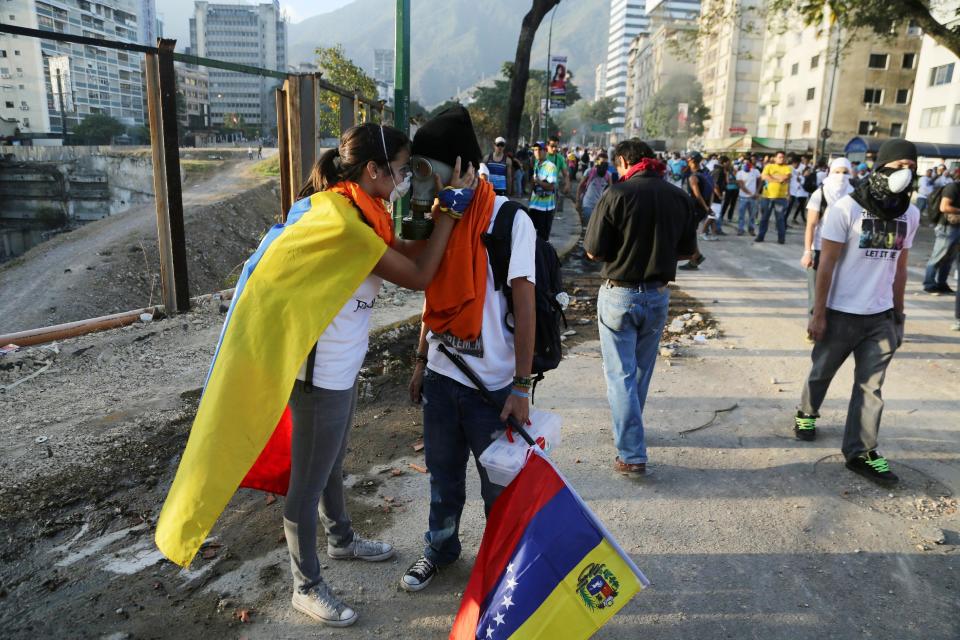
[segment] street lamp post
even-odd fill
[[[559,3],[551,11],[551,17],[548,35],[548,44],[545,89],[546,97],[544,107],[544,116],[541,122],[541,139],[544,139],[544,130],[549,119],[550,107],[550,70],[552,47],[552,31],[553,23]]]

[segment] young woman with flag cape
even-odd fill
[[[321,578],[317,547],[318,506],[327,537],[329,556],[336,559],[384,560],[394,555],[390,544],[362,539],[354,533],[345,506],[341,470],[355,405],[357,376],[367,347],[370,312],[383,279],[411,289],[423,289],[430,283],[440,263],[453,228],[469,201],[476,179],[472,165],[461,177],[459,161],[450,184],[459,197],[449,199],[451,207],[434,207],[435,227],[430,241],[415,243],[397,239],[384,200],[394,201],[410,188],[410,141],[401,131],[372,123],[346,130],[338,147],[323,153],[284,224],[273,226],[244,267],[221,334],[187,445],[158,521],[155,539],[159,549],[175,563],[187,567],[242,480],[246,486],[263,486],[261,465],[289,468],[289,488],[284,509],[284,525],[294,580],[293,607],[326,625],[347,626],[356,621],[357,613],[338,599]],[[274,434],[288,407],[292,418],[292,435]]]

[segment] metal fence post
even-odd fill
[[[188,279],[179,154],[176,96],[176,80],[173,56],[176,40],[159,38],[157,63],[158,69],[163,135],[163,144],[165,155],[164,170],[166,174],[167,200],[173,273],[176,296],[175,312],[181,313],[190,310],[190,299]]]
[[[275,97],[277,114],[278,154],[278,160],[280,176],[280,214],[278,219],[281,223],[286,221],[287,215],[294,201],[294,195],[290,176],[289,151],[289,137],[287,125],[287,94],[282,85],[276,89]]]

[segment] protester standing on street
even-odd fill
[[[685,179],[686,191],[693,201],[696,224],[709,219],[710,209],[709,202],[713,188],[712,181],[708,172],[701,168],[702,156],[699,152],[693,152],[687,159],[687,174]],[[677,268],[683,270],[698,270],[705,258],[697,247],[689,261]],[[708,238],[704,234],[702,238]]]
[[[815,341],[811,357],[813,364],[804,386],[800,405],[794,420],[794,433],[799,440],[810,441],[816,438],[816,421],[828,388],[836,372],[852,353],[855,361],[853,390],[848,407],[842,449],[848,469],[884,486],[895,486],[899,479],[890,469],[889,462],[876,450],[883,405],[881,390],[887,367],[904,336],[904,296],[907,274],[908,254],[919,225],[919,211],[911,203],[911,188],[917,156],[915,144],[897,137],[884,142],[877,155],[873,173],[848,196],[843,197],[828,210],[822,228],[822,245],[816,285],[815,304],[807,331]],[[869,233],[871,242],[863,242]]]
[[[559,185],[561,172],[560,168],[548,159],[548,155],[543,143],[538,141],[533,146],[535,162],[533,170],[531,195],[529,201],[530,216],[534,224],[537,236],[545,241],[549,241],[553,221],[557,205],[557,189]]]
[[[948,280],[960,252],[960,182],[949,182],[942,190],[938,214],[935,218],[935,239],[931,254],[926,265],[923,287],[925,292],[934,295],[953,294],[954,290],[949,285]]]
[[[819,188],[815,190],[808,200],[803,253],[800,261],[807,274],[808,296],[808,313],[813,314],[816,277],[821,248],[821,231],[824,217],[827,210],[841,199],[853,191],[850,181],[853,166],[845,157],[833,159],[830,166],[830,172]]]
[[[489,179],[497,195],[506,196],[512,181],[512,175],[513,169],[512,164],[505,151],[506,140],[502,137],[496,137],[495,142],[494,151],[486,156],[483,162],[486,164],[490,175]]]
[[[550,136],[546,144],[546,159],[556,167],[558,180],[556,189],[554,191],[554,208],[556,213],[562,213],[564,209],[564,194],[569,193],[569,185],[570,187],[568,172],[564,170],[566,166],[566,155],[560,148],[559,138],[556,136]]]
[[[663,179],[666,169],[647,144],[637,139],[628,139],[615,147],[615,161],[623,180],[609,189],[600,200],[585,232],[584,247],[588,257],[604,263],[601,274],[604,281],[598,294],[597,307],[602,356],[613,425],[614,440],[618,453],[613,468],[623,475],[638,476],[645,474],[648,460],[644,432],[643,410],[668,312],[669,294],[668,283],[676,278],[677,261],[696,254],[696,221],[695,204],[689,196]]]
[[[577,198],[582,219],[582,223],[585,228],[588,224],[595,206],[605,191],[613,182],[608,169],[608,159],[603,151],[598,157],[596,165],[586,172],[578,188]]]
[[[720,217],[721,222],[725,217],[732,222],[733,218],[735,212],[740,190],[737,180],[737,170],[729,159],[725,157],[725,176],[726,178],[722,203]]]
[[[760,181],[760,171],[752,165],[751,160],[746,160],[735,177],[739,188],[738,226],[737,235],[742,236],[745,231],[745,222],[751,236],[755,234],[755,225],[758,214],[758,196]]]
[[[922,216],[926,209],[927,201],[934,191],[933,170],[928,168],[923,176],[919,176],[918,183],[916,205]]]
[[[763,242],[768,229],[771,213],[775,216],[779,244],[785,244],[787,206],[792,170],[791,166],[784,163],[785,155],[783,151],[778,151],[771,163],[764,166],[761,178],[765,184],[761,198],[761,218],[755,242]]]

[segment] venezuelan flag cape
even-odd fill
[[[497,639],[555,639],[574,640],[590,637],[649,582],[554,467],[537,449],[533,448],[525,467],[497,499],[489,516],[476,562],[450,635],[450,640]]]
[[[188,566],[242,480],[263,451],[284,413],[297,373],[316,340],[381,258],[388,246],[362,219],[353,204],[341,195],[322,192],[294,204],[285,224],[273,226],[244,266],[222,330],[198,410],[183,456],[158,520],[155,541],[161,553],[180,566]]]

